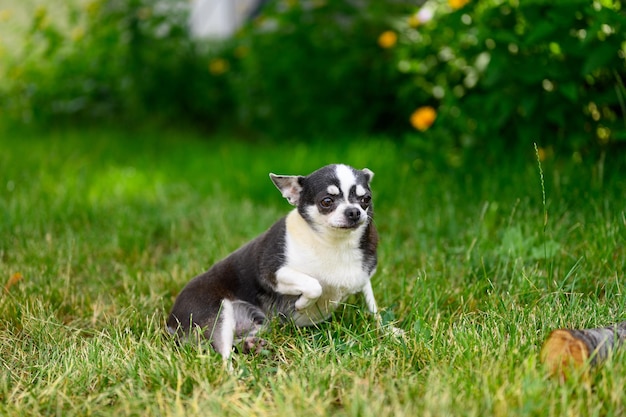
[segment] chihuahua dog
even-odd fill
[[[373,210],[370,183],[374,175],[368,168],[358,170],[346,165],[338,164],[323,167],[307,176],[289,176],[270,174],[270,178],[290,204],[297,207],[264,233],[237,250],[188,283],[177,297],[167,323],[170,333],[188,337],[195,328],[210,341],[213,347],[226,361],[236,343],[243,342],[243,351],[255,350],[266,343],[255,336],[267,320],[277,316],[292,321],[299,326],[309,326],[326,320],[347,296],[362,292],[368,311],[376,315],[377,308],[370,280],[376,269],[378,235],[372,220]]]

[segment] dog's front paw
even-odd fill
[[[383,319],[380,314],[376,314],[376,319],[378,327],[380,330],[397,338],[403,338],[406,333],[404,330],[394,326],[388,322],[389,323],[383,323]]]
[[[297,311],[301,311],[306,309],[314,305],[318,299],[320,297],[312,298],[306,297],[305,295],[301,295],[295,303],[295,307]]]
[[[398,338],[401,338],[405,336],[406,334],[406,332],[404,330],[391,325],[389,325],[385,327],[385,330],[392,335]]]

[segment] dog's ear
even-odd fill
[[[278,175],[270,173],[270,177],[273,182],[276,186],[281,192],[283,197],[287,199],[290,204],[297,206],[300,196],[302,190],[302,186],[300,182],[303,177],[301,176],[288,176]]]
[[[368,184],[371,182],[374,176],[374,173],[370,170],[367,168],[365,168],[361,171],[366,175],[368,183]]]

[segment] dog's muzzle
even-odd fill
[[[346,220],[346,228],[354,228],[360,225],[363,221],[363,217],[361,212],[358,208],[354,207],[349,207],[344,211],[344,215]]]

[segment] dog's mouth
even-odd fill
[[[354,206],[349,206],[346,208],[340,208],[331,214],[329,216],[326,220],[326,225],[334,229],[350,231],[359,228],[369,221],[369,215],[359,208]]]
[[[337,225],[333,225],[334,228],[344,230],[351,230],[359,228],[359,227],[365,223],[365,220],[356,220],[354,221],[349,221],[346,223],[341,224]]]

